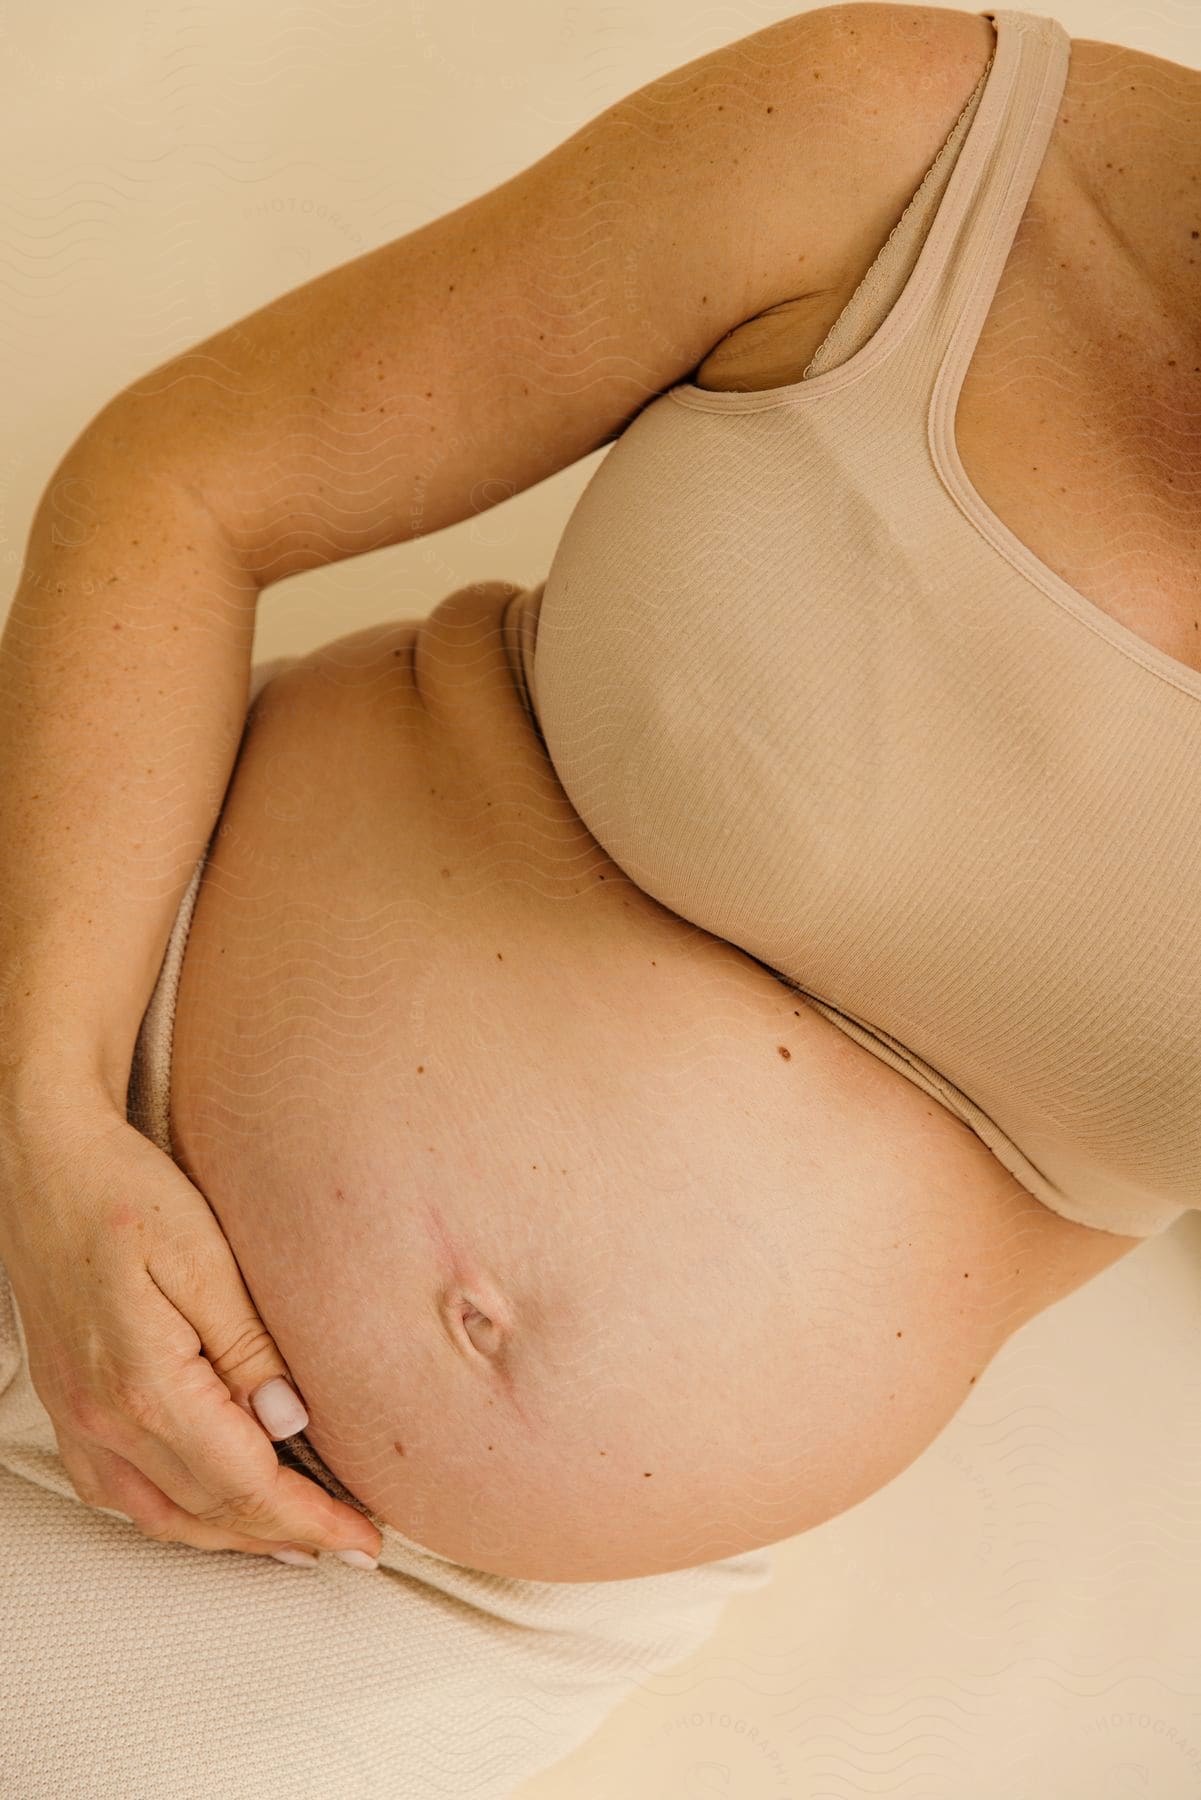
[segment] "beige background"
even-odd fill
[[[521,1800],[833,1800],[880,1793],[926,1800],[1190,1800],[1201,1791],[1201,1223],[1194,1214],[1030,1326],[1010,1344],[939,1441],[895,1483],[850,1513],[780,1548],[774,1584],[736,1603],[705,1650],[629,1698],[572,1758],[521,1790]],[[616,98],[663,72],[798,9],[771,3],[699,10],[687,0],[424,0],[155,6],[120,0],[89,10],[67,0],[0,0],[0,63],[7,134],[0,348],[8,406],[0,431],[0,552],[10,597],[34,505],[59,455],[93,412],[133,377],[281,292],[460,204],[536,158]],[[364,624],[426,612],[448,589],[480,576],[537,582],[598,455],[455,530],[277,585],[264,597],[256,657],[303,650]],[[1067,30],[1201,67],[1201,10],[1193,0],[1143,10],[1085,1],[1055,8]]]

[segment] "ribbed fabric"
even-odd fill
[[[728,1600],[769,1580],[772,1554],[762,1550],[659,1576],[594,1583],[546,1583],[489,1575],[428,1551],[376,1519],[384,1543],[378,1571],[356,1571],[326,1556],[314,1571],[284,1567],[269,1559],[154,1543],[119,1516],[80,1503],[59,1455],[53,1427],[30,1382],[25,1333],[5,1270],[0,1263],[0,1792],[6,1800],[261,1800],[276,1793],[311,1800],[508,1800],[515,1786],[575,1749],[630,1690],[684,1657],[710,1637]],[[129,1091],[130,1121],[168,1153],[169,1079],[175,996],[203,860],[183,897],[137,1044]],[[349,1496],[301,1435],[276,1446],[281,1461],[304,1469],[342,1498]],[[250,698],[282,661],[256,668]]]
[[[545,583],[515,602],[512,621],[541,735],[566,794],[592,835],[637,884],[678,915],[741,947],[802,993],[827,1019],[953,1111],[1035,1197],[1072,1220],[1139,1237],[1163,1230],[1201,1196],[1201,677],[1089,603],[1019,541],[968,483],[951,431],[959,389],[1048,144],[1066,80],[1071,38],[1052,17],[1001,9],[986,74],[892,235],[800,381],[765,391],[712,393],[683,382],[648,405],[605,456],[570,517]]]

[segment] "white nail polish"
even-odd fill
[[[283,1563],[301,1566],[314,1566],[318,1561],[317,1554],[288,1548],[284,1548],[278,1551],[270,1553],[274,1559]]]
[[[350,1549],[332,1553],[339,1559],[353,1567],[375,1570],[378,1566],[378,1558],[373,1558],[361,1551]]]
[[[250,1404],[263,1427],[271,1438],[276,1439],[294,1435],[304,1429],[309,1422],[307,1413],[297,1394],[283,1378],[274,1378],[262,1386],[251,1398]]]

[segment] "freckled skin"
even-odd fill
[[[393,658],[375,626],[275,678],[243,747],[187,943],[173,1047],[172,1129],[183,1162],[217,1215],[255,1302],[306,1396],[312,1445],[349,1489],[404,1535],[470,1567],[531,1580],[620,1580],[705,1562],[818,1525],[894,1477],[943,1427],[1009,1331],[1129,1247],[1041,1209],[961,1123],[810,1010],[758,963],[668,913],[602,857],[550,775],[512,684],[488,609],[501,597],[466,593],[411,635],[423,682],[415,692],[412,657]],[[280,804],[281,772],[305,755],[304,818]]]

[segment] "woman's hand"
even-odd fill
[[[297,1399],[293,1417],[267,1413],[265,1430],[250,1409],[268,1384],[290,1377],[254,1306],[224,1234],[203,1196],[164,1152],[109,1108],[76,1109],[67,1121],[5,1126],[0,1146],[0,1252],[19,1308],[34,1389],[52,1419],[63,1462],[81,1501],[125,1514],[148,1538],[206,1549],[272,1554],[282,1549],[351,1550],[379,1556],[380,1535],[368,1519],[279,1462],[270,1442],[304,1428],[308,1417]],[[277,1387],[266,1395],[267,1407],[289,1393]]]

